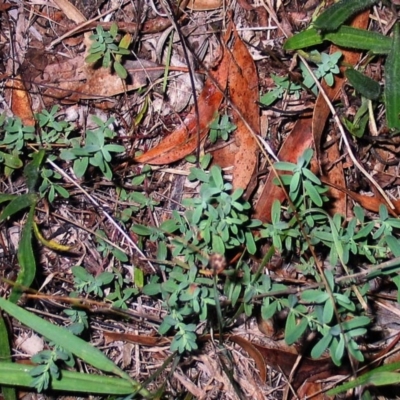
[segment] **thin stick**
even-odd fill
[[[47,162],[56,170],[67,180],[79,189],[89,200],[95,207],[99,208],[108,221],[115,227],[118,231],[139,254],[144,260],[146,260],[153,272],[156,272],[155,268],[147,259],[143,253],[136,244],[130,237],[123,229],[103,208],[98,201],[93,198],[83,187],[72,178],[62,169],[51,160],[47,159]]]

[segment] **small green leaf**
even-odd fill
[[[135,268],[134,269],[134,282],[136,286],[140,289],[144,287],[144,275],[143,270],[137,267]]]
[[[150,296],[154,296],[160,293],[161,291],[161,285],[158,283],[152,283],[145,285],[143,288],[143,293],[146,295]]]
[[[381,93],[381,88],[378,82],[370,78],[356,70],[352,68],[348,68],[345,72],[346,77],[354,88],[358,92],[363,96],[369,99],[373,100],[377,100]]]
[[[81,281],[86,282],[90,282],[93,280],[93,276],[84,268],[80,266],[75,266],[71,268],[73,275]]]
[[[313,184],[310,181],[306,180],[303,183],[305,189],[310,198],[313,202],[315,204],[319,207],[320,207],[323,205],[323,201],[320,195]]]
[[[314,358],[320,358],[324,351],[327,349],[331,342],[333,338],[329,333],[328,333],[314,346],[311,352],[311,356]]]
[[[399,240],[391,235],[389,235],[385,237],[385,241],[395,257],[400,257],[400,244]]]
[[[364,316],[357,316],[359,317],[354,317],[354,318],[348,321],[343,322],[342,325],[342,329],[345,331],[352,330],[356,328],[362,327],[370,324],[370,320],[368,317]]]
[[[296,50],[314,46],[323,43],[323,39],[321,34],[319,34],[317,30],[313,28],[299,32],[285,41],[284,46],[284,50]]]
[[[0,222],[3,221],[10,216],[17,213],[22,210],[31,206],[37,202],[37,196],[34,194],[28,193],[30,194],[24,194],[17,197],[12,200],[4,209],[0,216]]]
[[[267,320],[273,317],[277,310],[277,301],[274,301],[265,307],[263,303],[263,305],[261,310],[262,314],[262,318],[265,320]]]
[[[294,312],[290,312],[286,321],[285,330],[285,340],[288,345],[291,345],[297,341],[303,334],[307,328],[308,327],[308,323],[307,318],[302,318],[298,324],[296,324],[296,316]]]
[[[288,162],[275,162],[274,165],[275,169],[285,171],[294,171],[296,168],[297,167],[296,164]]]
[[[102,58],[103,54],[102,52],[97,52],[95,53],[89,54],[85,59],[86,63],[90,63],[89,64],[97,62],[98,60]]]
[[[222,172],[220,168],[216,166],[213,166],[210,171],[212,177],[217,188],[223,188],[224,184],[223,178],[222,176]]]
[[[120,78],[122,79],[126,79],[128,75],[127,72],[127,70],[123,67],[121,63],[117,61],[114,62],[114,67],[115,71]]]
[[[35,278],[36,272],[36,263],[32,242],[32,234],[35,210],[35,204],[32,204],[26,221],[22,230],[21,238],[19,243],[17,257],[20,268],[16,281],[15,280],[16,286],[13,287],[9,300],[15,304],[21,296],[23,291],[19,285],[29,288]]]

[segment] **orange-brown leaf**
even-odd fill
[[[235,140],[238,148],[234,158],[233,183],[234,189],[239,188],[245,189],[250,181],[257,164],[257,155],[258,145],[256,140],[252,133],[248,128],[243,120],[243,117],[254,132],[258,133],[260,124],[259,109],[257,102],[259,94],[258,91],[258,75],[254,61],[246,46],[240,38],[235,29],[234,32],[234,43],[232,51],[232,55],[234,59],[230,64],[229,77],[229,92],[231,101],[237,109],[241,115],[233,111],[233,120],[237,127],[235,134]]]
[[[296,163],[298,158],[306,149],[311,147],[312,143],[311,117],[306,117],[297,120],[291,132],[283,144],[278,154],[278,158],[283,161]],[[271,207],[275,199],[279,199],[282,203],[285,199],[285,193],[281,188],[273,184],[273,180],[276,176],[272,170],[268,176],[262,192],[257,202],[255,209],[255,217],[264,222],[271,222]]]
[[[31,101],[30,96],[26,88],[24,83],[21,78],[21,76],[18,76],[14,79],[10,78],[6,84],[7,92],[9,92],[11,100],[11,109],[15,116],[20,118],[24,125],[31,126],[35,126],[35,121],[31,105]]]
[[[104,333],[105,343],[107,344],[114,341],[124,341],[145,346],[160,346],[169,344],[171,342],[167,338],[147,336],[145,335],[138,335],[123,333],[111,332],[105,331]]]
[[[168,164],[180,160],[194,151],[199,144],[198,141],[204,139],[209,130],[209,126],[217,114],[218,110],[223,98],[223,94],[220,89],[225,90],[227,83],[230,58],[226,50],[224,48],[224,54],[220,63],[216,71],[211,71],[210,74],[217,83],[219,87],[214,86],[212,79],[208,78],[198,99],[199,117],[199,122],[197,119],[194,106],[181,126],[171,134],[161,141],[157,146],[135,159],[139,162],[158,165],[163,164]],[[225,35],[225,42],[231,36],[232,24]],[[200,139],[198,136],[198,128],[200,132]]]

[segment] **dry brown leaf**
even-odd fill
[[[304,151],[312,146],[312,140],[311,117],[304,117],[297,120],[291,132],[283,144],[278,154],[278,158],[282,161],[296,163],[299,156],[303,154]],[[256,204],[255,211],[255,218],[259,219],[264,222],[271,222],[271,210],[273,202],[277,199],[282,202],[285,200],[285,193],[281,188],[273,184],[273,179],[276,177],[272,170],[268,176],[261,194]]]
[[[0,12],[3,12],[8,10],[12,7],[16,7],[16,5],[13,5],[9,3],[0,3]]]
[[[369,196],[360,194],[349,190],[343,187],[336,185],[322,177],[321,181],[328,186],[332,187],[347,194],[349,196],[355,201],[359,203],[362,207],[370,211],[377,213],[379,212],[379,208],[381,204],[386,204],[385,198],[380,197],[379,193],[374,196]],[[388,212],[396,218],[400,213],[400,200],[391,200],[394,206],[394,210],[388,207]]]
[[[307,380],[311,382],[329,377],[335,375],[347,375],[350,371],[349,366],[336,367],[329,357],[318,359],[312,359],[303,357],[297,367],[292,383],[294,388],[298,388]],[[282,371],[287,378],[291,374],[293,367],[297,361],[298,355],[285,350],[262,346],[255,343],[251,343],[252,345],[264,359],[265,363],[278,371]]]
[[[206,81],[204,87],[198,99],[199,115],[200,119],[198,128],[195,110],[194,106],[186,117],[181,126],[171,134],[162,140],[157,146],[136,158],[136,162],[160,165],[161,164],[168,164],[179,160],[194,151],[199,144],[198,141],[203,139],[209,130],[209,125],[215,117],[223,98],[223,94],[220,89],[224,89],[227,83],[230,58],[228,52],[224,49],[224,54],[220,63],[215,71],[209,73],[218,84],[219,88],[217,88],[209,77]],[[229,25],[224,41],[228,40],[231,35],[233,24]],[[200,132],[200,138],[197,137],[198,129]]]
[[[76,23],[81,23],[86,21],[87,20],[85,16],[71,3],[67,0],[53,0],[53,1],[63,12],[67,17],[67,18]]]
[[[266,373],[267,369],[266,368],[266,364],[264,358],[257,348],[251,342],[244,338],[239,336],[230,336],[229,340],[237,344],[250,355],[253,359],[259,371],[261,381],[265,383],[267,377]]]
[[[35,83],[43,85],[48,88],[43,93],[43,97],[58,98],[62,98],[72,102],[76,102],[82,99],[94,99],[114,96],[128,91],[135,90],[148,84],[148,79],[155,80],[164,73],[162,68],[157,69],[158,65],[146,60],[127,61],[124,65],[128,72],[128,80],[130,83],[125,85],[123,81],[115,73],[111,73],[109,69],[100,68],[94,69],[89,65],[85,63],[84,56],[80,55],[64,63],[51,64],[46,67],[43,74],[35,79]],[[151,69],[146,72],[146,68]]]
[[[223,99],[223,95],[220,90],[225,88],[229,77],[229,93],[231,101],[235,106],[241,115],[255,132],[259,132],[259,111],[256,102],[258,98],[258,78],[256,69],[253,59],[231,23],[225,36],[225,44],[233,33],[234,40],[233,49],[229,53],[225,48],[223,57],[216,71],[211,73],[213,79],[208,78],[198,100],[200,122],[200,139],[197,134],[198,127],[194,107],[185,119],[183,125],[161,141],[159,145],[140,156],[135,160],[142,163],[157,164],[168,164],[181,159],[195,150],[198,145],[198,141],[204,139]],[[233,176],[233,188],[246,188],[254,172],[257,162],[257,142],[238,113],[234,112],[233,118],[237,128],[234,135],[235,139],[234,149],[231,148],[230,154],[234,154],[233,163],[234,167]],[[219,89],[213,84],[214,79],[218,83]]]
[[[247,127],[242,118],[243,116],[254,132],[259,132],[260,126],[259,108],[257,103],[259,95],[258,90],[258,75],[254,61],[246,46],[240,38],[235,28],[234,31],[234,43],[232,51],[233,60],[230,64],[229,77],[229,93],[231,101],[242,115],[240,116],[233,110],[233,120],[237,127],[234,136],[238,149],[234,156],[233,187],[235,189],[240,188],[245,189],[249,183],[257,165],[257,157],[258,145],[256,139]]]
[[[171,342],[167,338],[147,336],[145,335],[139,335],[124,333],[119,333],[115,332],[103,331],[105,342],[107,344],[114,341],[124,341],[145,346],[160,346],[167,345]]]
[[[189,0],[187,7],[188,8],[195,11],[203,11],[214,10],[220,8],[222,5],[222,0]]]
[[[11,109],[14,115],[20,118],[24,125],[31,126],[35,126],[35,121],[32,109],[30,96],[20,75],[13,79],[11,78],[7,80],[6,85],[6,97],[12,101],[8,101],[8,104],[11,104]]]

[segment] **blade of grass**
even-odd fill
[[[14,214],[24,209],[29,207],[37,202],[37,196],[34,194],[23,194],[13,199],[4,209],[0,216],[0,222],[4,221],[5,219]]]
[[[394,30],[394,36],[391,50],[388,55],[385,65],[385,95],[386,113],[387,123],[389,128],[399,130],[400,128],[400,120],[399,116],[400,112],[400,82],[399,78],[400,74],[400,59],[399,55],[400,49],[400,23],[396,23]]]
[[[374,32],[347,26],[342,26],[335,32],[320,34],[316,29],[312,28],[301,32],[293,36],[286,41],[284,45],[284,50],[296,50],[314,46],[320,44],[324,41],[327,40],[339,46],[347,48],[352,48],[362,50],[369,51],[375,54],[387,54],[391,51],[392,43],[392,39],[381,34]]]
[[[3,360],[11,359],[11,351],[8,334],[7,328],[3,317],[0,311],[0,359]],[[17,400],[16,390],[14,388],[7,386],[2,386],[1,389],[4,399],[5,400]],[[1,386],[1,381],[0,384]]]
[[[356,14],[361,11],[370,7],[378,2],[378,0],[341,0],[334,4],[328,8],[314,21],[313,25],[318,29],[325,31],[334,31],[338,29],[342,24],[352,16]]]
[[[133,393],[134,389],[129,381],[120,378],[91,374],[85,374],[78,372],[62,371],[60,379],[56,379],[52,380],[52,390],[110,395],[127,395]],[[29,387],[32,380],[30,371],[36,366],[24,365],[8,362],[0,362],[0,385]]]
[[[12,201],[13,200],[18,197],[18,195],[12,194],[0,194],[0,204],[4,202]]]
[[[89,343],[74,335],[70,331],[52,324],[49,322],[29,312],[5,299],[0,298],[0,307],[13,317],[36,332],[42,335],[51,341],[69,351],[87,363],[103,371],[114,374],[129,381],[132,386],[132,391],[141,385],[129,377],[129,375],[123,371],[112,361],[108,358],[99,350]],[[148,395],[147,390],[143,389],[139,392],[145,396]]]
[[[381,90],[380,86],[378,82],[372,79],[356,70],[352,68],[348,68],[345,72],[346,77],[354,88],[363,96],[369,99],[373,100],[377,100],[380,96]]]
[[[36,186],[40,175],[39,173],[39,169],[43,161],[46,152],[42,149],[32,155],[33,160],[27,164],[24,170],[24,174],[29,193],[35,192]]]
[[[343,384],[339,386],[328,391],[327,393],[330,397],[354,388],[361,385],[372,384],[376,386],[380,386],[399,383],[400,379],[400,374],[391,371],[400,370],[400,362],[390,364],[379,367],[349,382]]]
[[[8,300],[16,304],[23,292],[20,286],[30,287],[36,275],[36,261],[32,246],[32,228],[34,220],[35,207],[36,203],[33,203],[30,208],[27,219],[22,230],[21,237],[18,248],[17,257],[20,268],[16,281],[16,286],[14,286]]]

